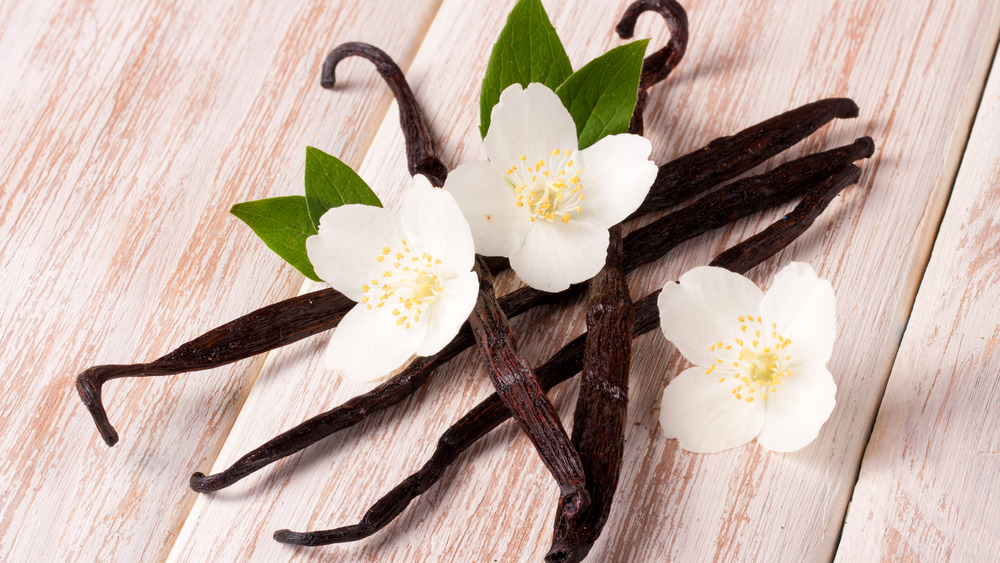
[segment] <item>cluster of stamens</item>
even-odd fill
[[[401,239],[401,250],[395,250],[386,245],[374,259],[387,267],[386,271],[361,287],[365,295],[360,302],[366,305],[368,310],[392,307],[392,313],[396,318],[396,325],[409,329],[415,323],[419,321],[426,307],[433,303],[436,296],[442,289],[441,279],[433,268],[442,262],[425,252],[419,255],[410,248],[406,239]]]
[[[791,360],[785,349],[792,343],[778,333],[776,324],[772,323],[769,330],[764,324],[760,316],[739,316],[740,334],[730,345],[719,341],[709,348],[717,355],[716,361],[705,372],[710,375],[716,371],[721,375],[718,383],[724,383],[728,380],[735,384],[730,393],[737,399],[752,403],[757,398],[766,399],[768,393],[774,393],[783,379],[791,374],[786,364]]]
[[[528,164],[526,155],[520,155],[520,164],[511,166],[506,173],[514,188],[517,207],[527,206],[531,213],[529,220],[533,222],[537,219],[552,221],[559,220],[567,224],[571,219],[571,212],[582,213],[582,202],[585,198],[580,177],[583,168],[574,168],[575,163],[571,150],[552,149],[551,159],[548,163],[543,159]]]

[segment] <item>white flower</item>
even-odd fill
[[[608,229],[626,218],[641,204],[656,176],[657,166],[647,159],[652,149],[649,141],[641,136],[626,134],[608,136],[579,152],[574,120],[553,90],[534,82],[525,89],[515,84],[504,90],[492,112],[491,125],[484,141],[488,161],[461,165],[450,174],[444,188],[453,194],[469,223],[479,254],[509,257],[512,268],[525,283],[537,289],[556,292],[595,276],[605,263],[609,238]]]
[[[347,313],[331,337],[326,357],[328,368],[341,370],[346,377],[360,381],[370,381],[386,377],[414,354],[424,356],[438,352],[454,338],[474,307],[478,292],[478,277],[473,271],[474,249],[470,230],[451,194],[432,187],[424,176],[415,176],[404,194],[399,212],[367,205],[346,205],[330,209],[321,218],[318,234],[306,239],[307,254],[318,276],[358,304]]]
[[[826,367],[835,337],[835,309],[833,289],[829,282],[818,278],[811,265],[793,262],[779,272],[766,295],[747,278],[721,268],[700,267],[687,272],[678,283],[667,283],[658,299],[662,332],[695,367],[687,368],[669,383],[663,394],[659,424],[667,438],[676,438],[683,449],[701,453],[712,453],[741,445],[756,437],[759,444],[769,450],[786,452],[801,449],[815,438],[834,407],[836,386]]]

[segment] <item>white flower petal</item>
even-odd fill
[[[492,111],[490,128],[484,140],[485,151],[490,161],[500,170],[505,170],[514,165],[521,165],[520,156],[525,155],[530,163],[549,158],[554,149],[575,151],[577,147],[577,135],[575,123],[557,95],[552,90],[540,83],[532,83],[523,89],[518,83],[504,89]]]
[[[418,322],[427,324],[425,340],[416,351],[416,355],[423,356],[431,355],[438,352],[454,339],[474,308],[478,296],[479,282],[478,277],[475,272],[470,271],[458,277],[444,282],[442,291],[435,299],[432,305],[426,313],[427,317],[426,322],[423,318]]]
[[[487,256],[510,256],[520,248],[530,227],[528,208],[515,206],[516,199],[512,186],[497,169],[487,162],[472,162],[460,166],[449,174],[444,189],[453,195],[470,227],[477,252]]]
[[[399,241],[404,235],[400,221],[393,211],[372,206],[351,204],[330,209],[321,217],[318,234],[310,237],[306,241],[307,255],[318,276],[335,289],[355,301],[360,301],[364,295],[362,285],[378,275],[382,269],[376,258],[387,243]]]
[[[404,194],[399,214],[403,229],[411,246],[441,261],[439,272],[446,277],[450,277],[471,271],[473,265],[475,252],[471,232],[460,208],[451,194],[440,189],[434,188],[424,176],[417,174]]]
[[[709,347],[719,342],[730,344],[739,333],[739,316],[758,316],[763,295],[759,288],[747,278],[722,268],[705,266],[692,269],[683,275],[678,283],[668,282],[664,287],[657,301],[660,314],[661,329],[668,340],[672,342],[685,358],[698,366],[708,366],[715,362],[717,356]]]
[[[735,398],[731,392],[732,382],[719,383],[717,377],[706,375],[702,367],[694,367],[685,370],[670,382],[664,390],[661,404],[660,419],[661,428],[666,438],[676,438],[683,449],[699,453],[713,453],[745,444],[758,435],[765,419],[764,409],[761,400],[751,403]]]
[[[534,222],[519,251],[510,256],[510,266],[525,284],[542,291],[557,292],[567,289],[570,285],[588,280],[599,272],[606,260],[609,237],[607,228],[576,220],[566,223],[540,220]]]
[[[796,365],[791,368],[792,374],[781,381],[775,391],[769,392],[766,401],[766,417],[758,441],[763,447],[773,451],[789,452],[801,449],[815,439],[824,423],[829,417],[835,405],[836,386],[831,375],[822,362],[814,361]]]
[[[809,264],[794,262],[784,267],[776,276],[761,305],[761,311],[768,321],[776,323],[780,334],[792,342],[786,350],[796,362],[815,360],[824,363],[830,358],[836,333],[835,306],[834,292],[829,281],[818,278],[815,271]]]
[[[586,198],[583,202],[580,218],[610,227],[620,222],[637,209],[645,198],[658,172],[656,164],[648,159],[652,149],[650,142],[639,135],[621,134],[604,137],[593,145],[581,151],[582,170],[580,176]]]
[[[340,370],[346,378],[363,382],[384,379],[401,366],[415,353],[426,337],[427,323],[418,323],[409,329],[396,324],[397,318],[385,309],[368,310],[364,305],[357,305],[345,315],[332,335],[326,353],[326,364],[329,369]]]

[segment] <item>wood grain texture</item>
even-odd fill
[[[794,455],[771,455],[752,445],[716,456],[689,455],[658,435],[656,418],[662,384],[682,367],[682,361],[658,334],[637,341],[621,491],[604,535],[590,556],[596,561],[704,560],[719,559],[823,560],[831,557],[861,455],[929,247],[957,163],[948,155],[964,140],[1000,25],[998,7],[986,1],[960,9],[925,3],[743,2],[705,1],[688,3],[693,43],[674,77],[651,93],[647,129],[659,162],[801,103],[827,96],[852,96],[862,105],[862,118],[830,127],[780,160],[871,134],[880,148],[859,187],[848,191],[800,242],[752,275],[763,282],[791,258],[810,262],[833,281],[840,297],[838,355],[829,365],[840,385],[839,406],[815,444]],[[510,424],[485,439],[383,532],[361,543],[314,549],[277,545],[268,538],[274,528],[322,529],[356,522],[380,494],[415,470],[429,455],[436,435],[491,390],[473,355],[465,354],[450,364],[411,400],[223,492],[199,498],[171,557],[175,560],[474,560],[539,560],[547,550],[558,491],[526,439]],[[445,0],[407,75],[450,165],[482,157],[477,125],[479,80],[492,43],[512,2],[476,3]],[[281,430],[341,402],[363,389],[324,373],[320,359],[324,338],[270,356],[213,470],[219,470]],[[626,2],[545,3],[576,67],[616,43],[611,30]],[[648,267],[632,278],[633,295],[641,296],[771,221],[778,213],[742,223],[677,250],[665,264]],[[583,329],[582,308],[545,309],[513,321],[524,353],[536,362]],[[377,134],[360,173],[390,202],[406,182],[401,139],[391,114]],[[573,409],[574,383],[553,395],[565,423]],[[652,18],[641,22],[643,33],[662,38],[662,26]],[[547,329],[527,331],[542,321]]]
[[[345,62],[334,93],[317,87],[321,56],[335,43],[356,39],[375,43],[401,61],[449,165],[483,158],[477,130],[479,79],[513,0],[390,2],[192,2],[8,2],[0,5],[0,150],[0,220],[2,280],[0,324],[8,329],[0,354],[8,370],[0,382],[1,443],[8,454],[0,463],[0,553],[12,560],[338,561],[539,560],[548,549],[558,490],[526,438],[510,423],[480,442],[386,530],[359,544],[307,549],[276,544],[270,537],[275,528],[316,529],[356,522],[370,503],[425,461],[439,433],[492,390],[475,354],[459,355],[410,400],[218,493],[197,496],[185,487],[190,472],[219,470],[279,432],[370,387],[342,381],[321,366],[326,337],[314,337],[254,361],[178,378],[111,383],[105,396],[123,441],[111,451],[103,445],[72,388],[72,377],[89,364],[150,359],[213,326],[292,293],[318,289],[272,255],[226,212],[232,202],[301,190],[303,145],[312,144],[346,159],[391,207],[407,179],[397,111],[366,61]],[[804,238],[750,275],[765,284],[790,259],[811,262],[838,292],[838,342],[830,368],[839,384],[838,406],[816,442],[796,454],[773,455],[752,445],[714,456],[689,455],[661,437],[656,425],[661,387],[685,365],[658,333],[636,341],[621,487],[603,536],[590,555],[593,561],[827,560],[832,556],[857,471],[941,215],[1000,30],[1000,8],[995,2],[690,0],[691,44],[675,75],[651,91],[645,128],[659,163],[809,100],[850,95],[862,108],[861,118],[828,127],[775,162],[870,135],[879,147],[859,186],[846,192]],[[626,0],[544,1],[575,67],[619,43],[612,31]],[[630,278],[633,297],[640,297],[781,216],[778,210],[684,245]],[[547,307],[513,320],[523,354],[537,364],[584,328],[583,309]],[[956,519],[933,530],[957,545],[989,524],[958,510],[951,495],[944,505]],[[565,425],[571,420],[575,382],[552,394]],[[916,375],[893,385],[919,385],[931,400],[968,413]],[[645,16],[636,34],[662,44],[666,30],[653,16]],[[885,502],[863,518],[871,530],[898,516]],[[969,238],[967,254],[987,277],[991,254],[976,257],[976,240]],[[921,363],[919,373],[948,372],[939,354]],[[884,463],[902,472],[911,459],[890,451]],[[972,314],[976,302],[935,284]],[[916,544],[900,527],[899,549]],[[981,450],[998,450],[984,429]],[[911,321],[934,327],[935,319],[915,315]],[[981,208],[981,231],[995,215]],[[988,474],[989,454],[973,466]],[[866,472],[890,470],[866,463]]]
[[[1000,419],[997,415],[1000,389],[1000,321],[1000,279],[997,274],[1000,243],[1000,137],[995,124],[1000,120],[1000,69],[995,62],[957,180],[885,392],[864,458],[837,554],[837,561],[975,561],[995,557],[1000,526],[995,516],[1000,510],[1000,490],[994,482],[1000,469]]]
[[[215,457],[253,381],[261,360],[245,361],[220,370],[178,378],[111,383],[105,393],[111,417],[123,436],[116,449],[104,447],[74,390],[73,377],[90,364],[151,359],[203,331],[296,291],[302,278],[273,256],[227,209],[236,201],[301,192],[304,145],[318,145],[357,166],[391,99],[373,76],[356,67],[344,74],[357,86],[334,97],[317,87],[321,57],[340,34],[379,43],[409,62],[438,2],[416,2],[405,16],[386,4],[369,8],[365,2],[332,3],[308,0],[289,2],[38,2],[14,0],[0,8],[0,153],[0,228],[3,277],[0,312],[5,335],[0,352],[6,375],[0,381],[0,448],[0,558],[9,561],[103,560],[124,562],[165,558],[196,494],[186,488],[186,471]],[[365,27],[365,15],[386,23],[385,27]]]

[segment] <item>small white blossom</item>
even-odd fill
[[[556,292],[595,276],[605,263],[609,239],[608,229],[621,221],[638,208],[656,177],[658,167],[648,159],[652,145],[642,136],[626,134],[608,136],[579,151],[574,120],[555,93],[543,84],[533,83],[524,88],[516,84],[504,90],[492,112],[491,124],[483,144],[489,161],[461,165],[450,174],[444,188],[453,194],[468,220],[479,254],[509,257],[511,267],[525,283],[537,289]]]
[[[401,366],[413,355],[424,356],[436,353],[454,338],[474,307],[478,292],[478,279],[473,270],[474,248],[469,228],[452,195],[432,187],[424,176],[415,176],[405,192],[398,212],[368,205],[346,205],[330,209],[321,218],[318,234],[306,239],[307,254],[318,276],[358,304],[348,312],[332,335],[326,357],[328,368],[340,370],[347,378],[362,381],[382,379]]]
[[[801,449],[814,439],[835,405],[836,386],[827,368],[835,336],[835,300],[831,284],[817,277],[811,265],[793,262],[779,272],[766,295],[747,278],[721,268],[701,267],[689,271],[676,283],[667,283],[658,299],[662,332],[694,366],[683,371],[666,386],[661,403],[660,424],[666,437],[678,439],[681,448],[700,453],[713,453],[744,444],[756,437],[759,444],[769,450],[785,452]]]

